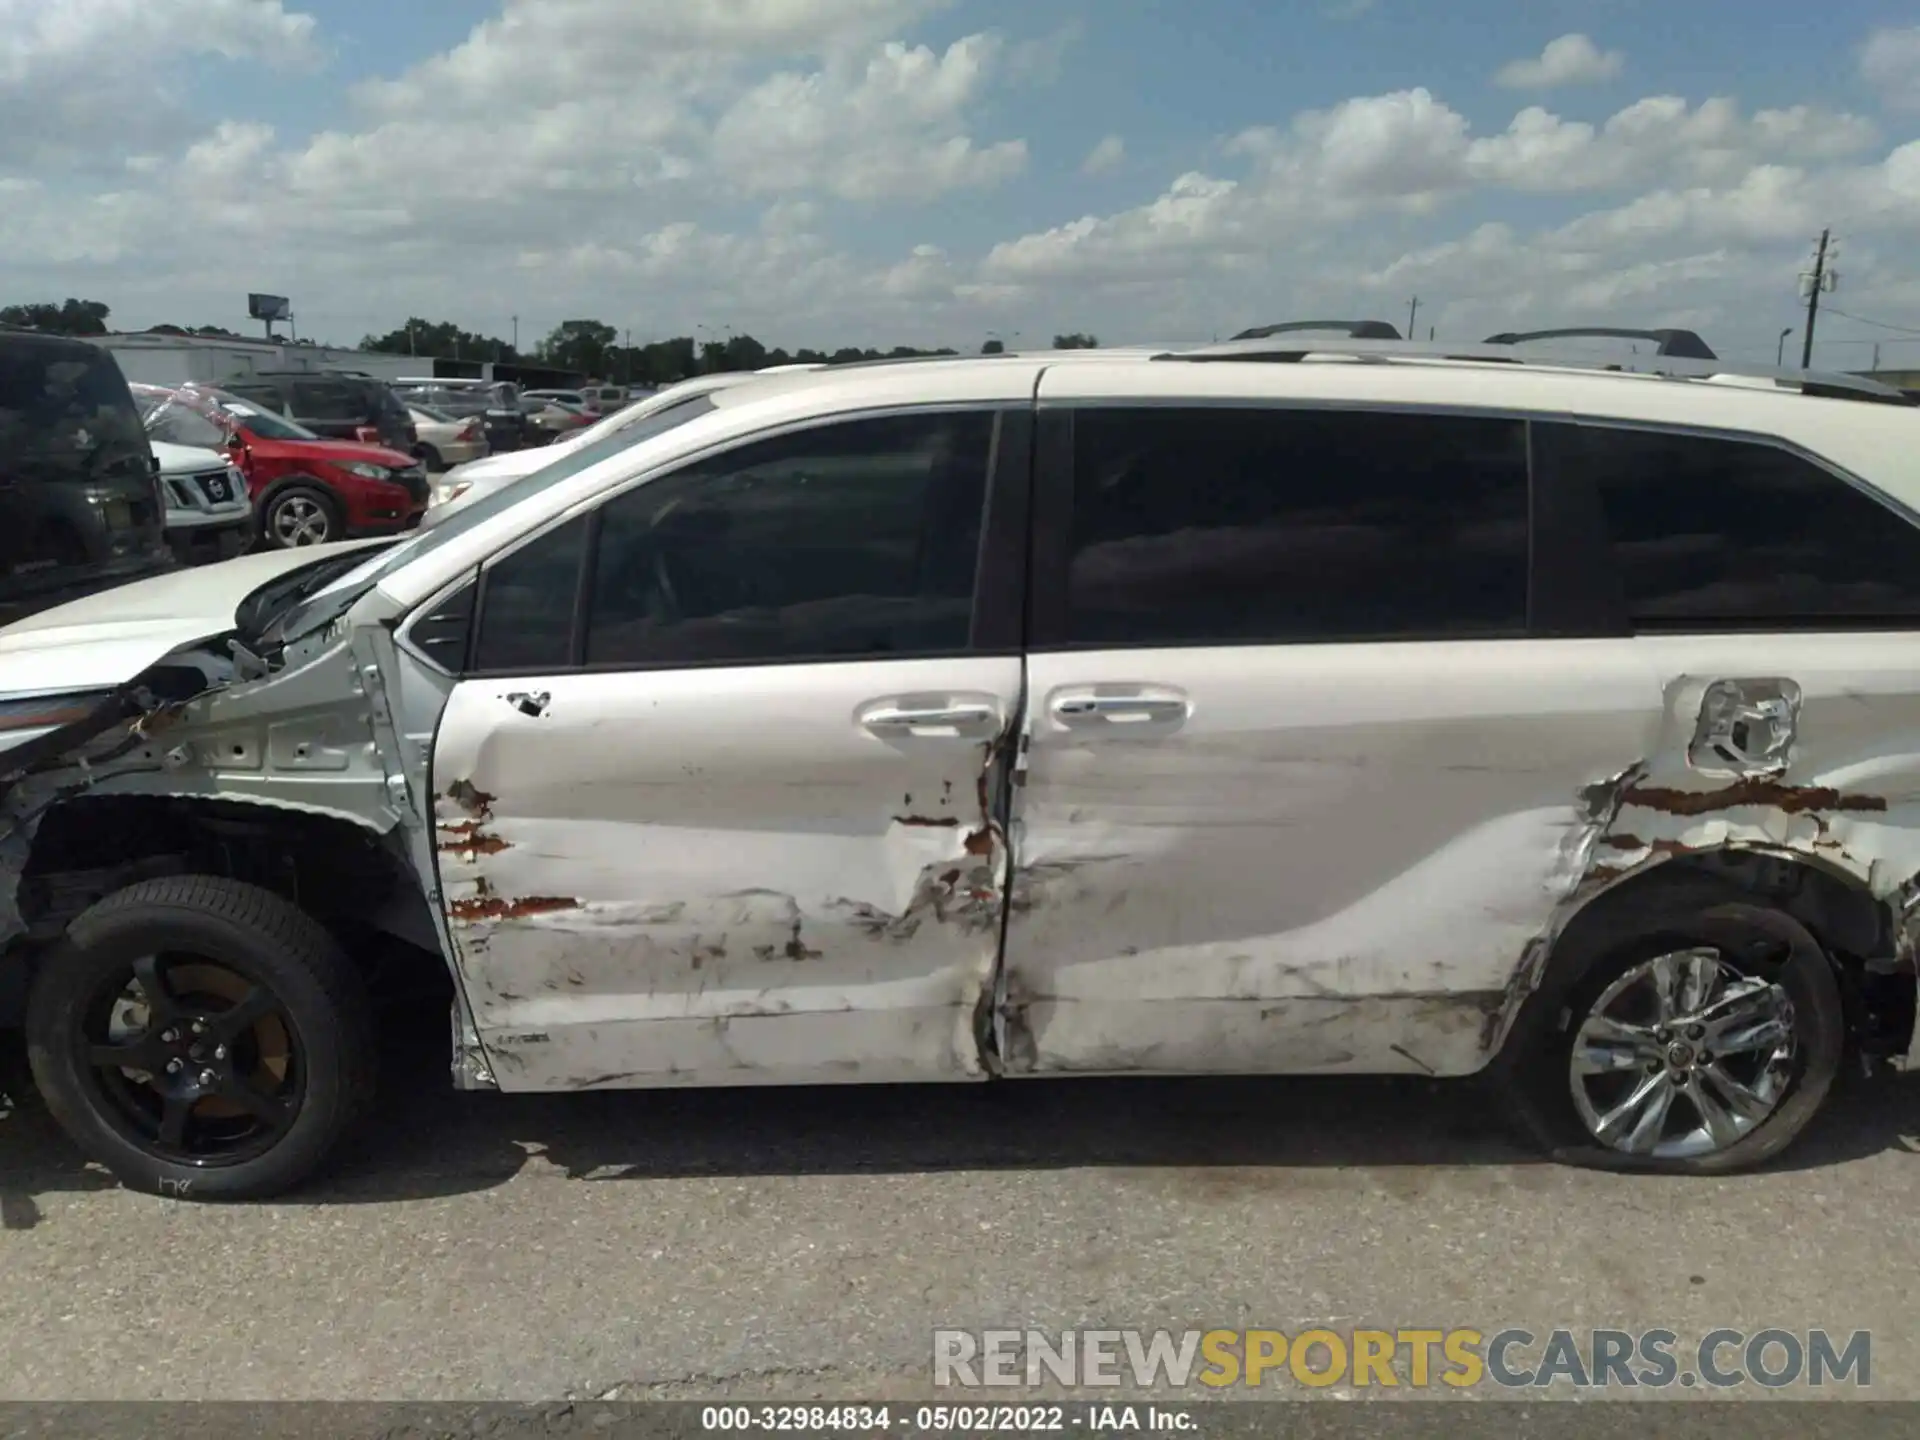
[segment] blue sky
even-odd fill
[[[1831,220],[1846,236],[1842,308],[1899,329],[1834,319],[1823,364],[1854,360],[1843,342],[1882,337],[1890,356],[1919,358],[1920,262],[1920,79],[1920,28],[1912,4],[1836,0],[1809,14],[1780,0],[1267,1],[709,0],[700,17],[675,0],[64,0],[60,28],[35,6],[0,41],[0,130],[84,78],[122,108],[0,144],[0,245],[15,259],[5,299],[76,293],[108,300],[123,324],[239,322],[246,288],[288,290],[313,333],[349,340],[417,313],[498,331],[517,312],[524,336],[581,313],[651,332],[726,324],[786,343],[966,343],[989,330],[1166,336],[1309,311],[1403,314],[1413,292],[1448,330],[1581,322],[1711,324],[1753,353],[1793,319],[1793,272],[1812,230]],[[1577,39],[1586,61],[1506,86],[1501,69]],[[1517,138],[1508,129],[1532,105],[1546,113]],[[476,24],[506,14],[510,31],[476,34]],[[1083,164],[1105,139],[1110,164]]]

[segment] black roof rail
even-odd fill
[[[1163,351],[1151,357],[1156,361],[1190,363],[1299,363],[1319,355],[1362,362],[1385,363],[1404,361],[1489,363],[1642,375],[1684,381],[1742,380],[1763,381],[1811,396],[1912,406],[1913,396],[1895,387],[1852,374],[1755,366],[1677,356],[1604,360],[1553,355],[1523,356],[1507,344],[1454,345],[1409,341],[1333,340],[1317,341],[1228,342]]]
[[[1506,332],[1489,337],[1484,343],[1490,345],[1515,345],[1526,342],[1566,338],[1609,338],[1656,341],[1659,347],[1655,354],[1676,358],[1711,360],[1719,358],[1700,336],[1692,331],[1668,328],[1648,330],[1606,327],[1574,327],[1532,332]]]
[[[1378,320],[1309,320],[1281,323],[1248,329],[1230,337],[1234,341],[1263,339],[1283,334],[1307,331],[1334,331],[1342,333],[1353,339],[1380,340],[1399,340],[1403,338],[1392,324]]]

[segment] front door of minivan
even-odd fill
[[[1370,1071],[1453,1074],[1476,1070],[1505,986],[1558,900],[1583,786],[1645,754],[1661,713],[1659,690],[1625,643],[1529,641],[1529,465],[1524,422],[1485,415],[1285,406],[1268,397],[1295,366],[1112,367],[1095,362],[1050,370],[1041,382],[1025,784],[1015,789],[1016,868],[999,1009],[1000,1041],[1009,1072]]]
[[[499,556],[483,570],[472,656],[442,715],[433,761],[440,882],[469,1002],[500,1087],[509,1089],[977,1078],[1002,916],[1008,853],[998,811],[1020,691],[1018,530],[983,548],[987,497],[1025,488],[1030,417],[1021,409],[893,411],[763,438],[637,486]]]

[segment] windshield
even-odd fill
[[[333,621],[388,574],[561,481],[715,409],[711,396],[703,393],[661,410],[646,420],[570,451],[549,464],[453,509],[445,522],[415,535],[338,578],[333,584],[280,615],[265,637],[269,644],[297,638]]]
[[[178,395],[168,395],[153,404],[143,396],[140,403],[145,413],[145,427],[152,440],[219,451],[228,445],[231,431],[190,401]]]
[[[225,391],[209,387],[197,388],[189,394],[259,437],[279,440],[310,441],[321,437],[288,419]]]

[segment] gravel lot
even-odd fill
[[[1680,1182],[1595,1175],[1533,1162],[1508,1141],[1474,1088],[1403,1082],[1053,1082],[1008,1087],[508,1097],[451,1094],[422,1035],[399,1026],[379,1123],[333,1180],[282,1204],[233,1208],[186,1205],[125,1192],[82,1165],[28,1096],[0,1128],[0,1399],[482,1399],[925,1397],[934,1326],[1475,1326],[1670,1328],[1693,1337],[1717,1326],[1874,1331],[1872,1399],[1920,1399],[1920,1289],[1914,1286],[1920,1087],[1902,1080],[1859,1085],[1786,1168],[1753,1178]]]

